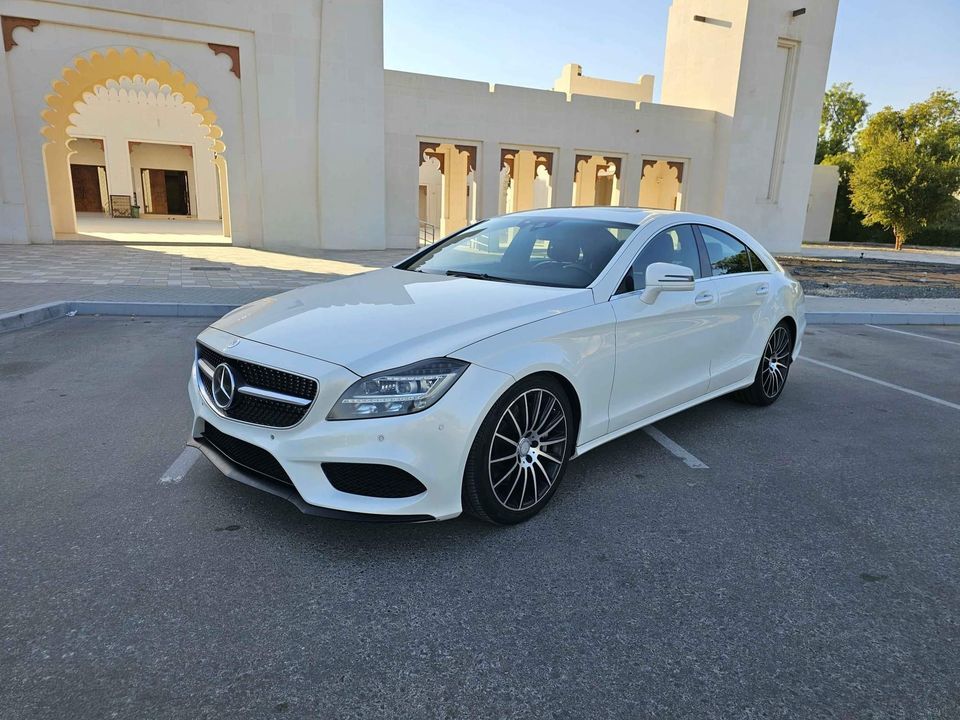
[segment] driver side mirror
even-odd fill
[[[693,271],[687,267],[670,263],[656,262],[647,266],[645,274],[645,288],[640,297],[641,301],[652,305],[661,292],[690,291],[695,290],[695,280]]]

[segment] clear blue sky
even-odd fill
[[[564,63],[581,63],[586,75],[630,81],[645,73],[655,74],[659,93],[669,0],[481,0],[384,0],[385,67],[392,69],[539,88],[550,88]],[[938,86],[960,91],[960,0],[841,0],[827,84],[849,80],[866,95],[873,111],[887,104],[900,107],[925,97]]]

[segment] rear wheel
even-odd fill
[[[786,382],[791,362],[794,342],[792,332],[786,322],[781,322],[773,331],[766,344],[753,384],[747,388],[736,393],[734,397],[745,402],[760,406],[767,406],[776,401],[782,392]]]
[[[565,472],[574,438],[571,405],[561,384],[548,376],[535,376],[514,386],[491,409],[478,432],[468,457],[463,484],[464,509],[482,520],[499,524],[511,524],[524,521],[539,512],[553,495]]]

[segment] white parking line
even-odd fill
[[[195,447],[186,447],[177,458],[160,478],[159,483],[162,484],[179,483],[188,473],[196,461],[200,458],[201,454]]]
[[[930,340],[952,345],[960,346],[960,342],[949,340],[942,338],[924,335],[876,325],[866,324],[866,327],[909,336],[919,338]]]
[[[688,466],[695,469],[708,469],[708,466],[656,428],[653,425],[642,428],[644,432],[675,456],[682,460]]]
[[[865,375],[856,372],[805,356],[799,358],[814,364],[895,390],[956,410],[960,411],[960,404],[955,403],[911,389]]]

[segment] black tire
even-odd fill
[[[482,520],[497,524],[513,524],[525,521],[540,511],[556,491],[565,473],[575,441],[576,428],[570,401],[563,386],[552,377],[541,375],[522,380],[505,393],[490,410],[483,422],[471,447],[464,474],[462,496],[464,511]]]
[[[794,344],[793,330],[786,321],[782,321],[774,328],[766,344],[752,385],[733,394],[736,399],[757,406],[769,406],[780,397],[786,384],[791,363]]]

